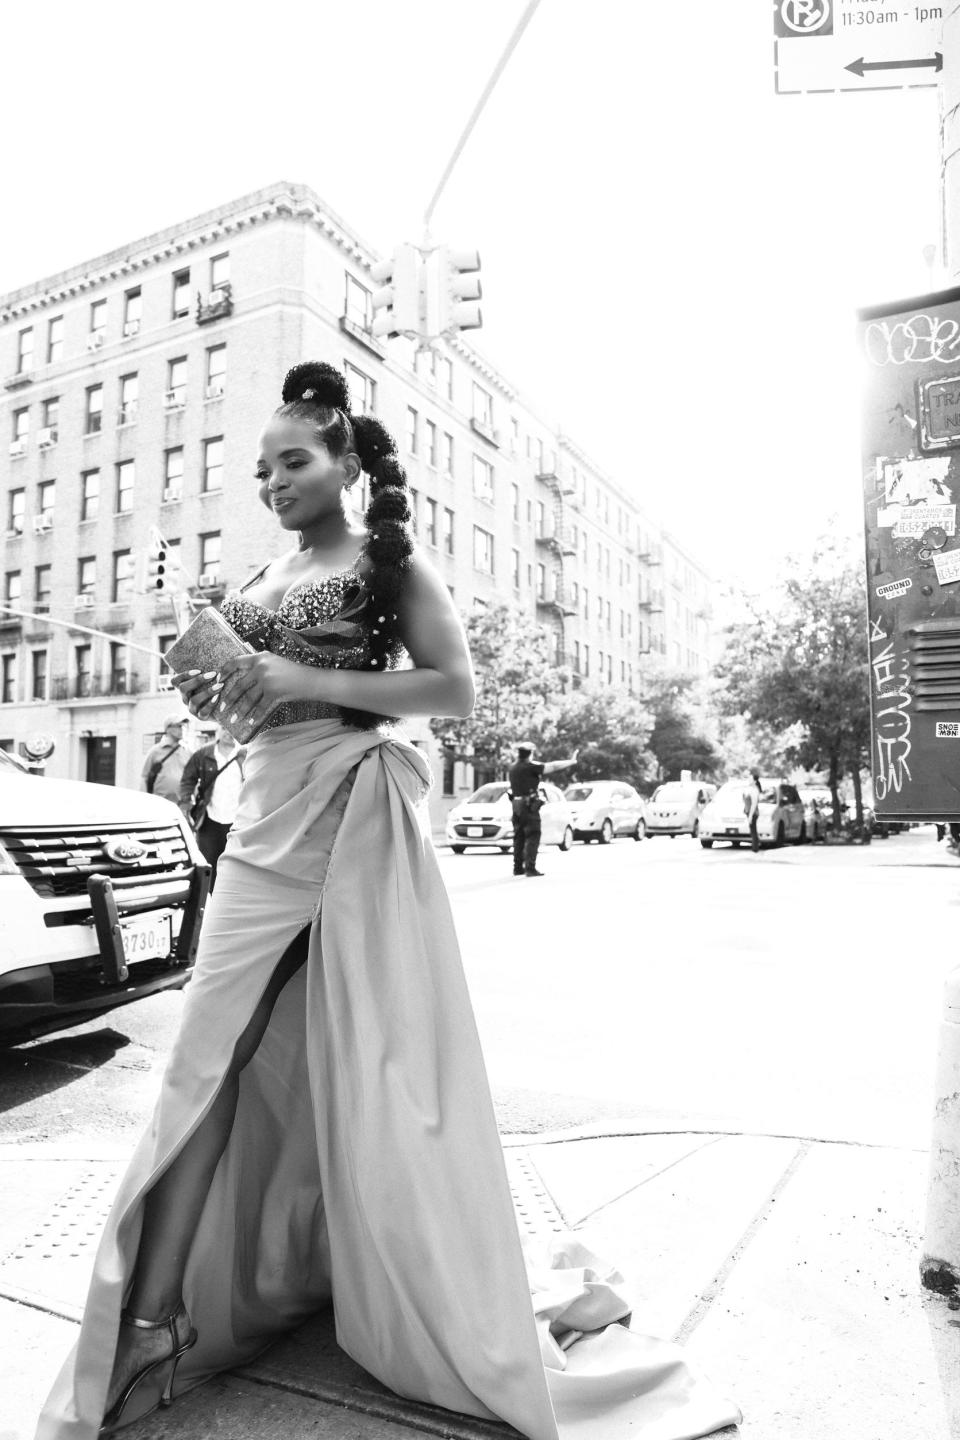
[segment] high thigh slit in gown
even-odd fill
[[[283,987],[255,1056],[241,1073],[237,1114],[191,1245],[182,1294],[199,1338],[177,1370],[176,1394],[245,1361],[332,1300],[339,1345],[376,1378],[401,1395],[475,1416],[505,1420],[531,1440],[691,1440],[739,1420],[738,1408],[687,1365],[678,1347],[614,1324],[629,1307],[575,1236],[557,1248],[549,1273],[527,1273],[450,909],[423,817],[430,774],[423,758],[395,727],[356,730],[330,706],[290,704],[249,745],[239,812],[219,868],[182,1017],[153,1116],[120,1186],[98,1251],[81,1330],[41,1415],[36,1440],[94,1440],[102,1420],[119,1322],[136,1261],[144,1197],[204,1119],[222,1083],[234,1050],[282,956],[307,927],[308,960]],[[362,584],[353,571],[291,589],[273,613],[233,592],[223,614],[253,645],[304,658],[291,631],[309,640],[317,664],[363,665]],[[556,1337],[586,1331],[565,1349]]]

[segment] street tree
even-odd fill
[[[839,823],[838,781],[848,772],[854,788],[857,825],[862,826],[861,770],[868,762],[870,740],[868,665],[863,568],[851,542],[830,536],[820,541],[812,557],[792,559],[778,594],[770,601],[750,600],[748,617],[728,628],[725,652],[717,668],[720,706],[730,715],[744,714],[752,724],[782,733],[795,726],[793,740],[784,753],[791,763],[826,772],[833,797],[835,822]]]
[[[475,766],[502,777],[515,756],[517,744],[542,732],[561,695],[569,674],[552,663],[546,633],[515,605],[498,604],[478,607],[464,620],[476,678],[476,704],[470,717],[458,719],[445,718],[430,720],[431,731],[460,759],[469,759]]]
[[[640,787],[655,776],[656,763],[648,745],[653,719],[645,704],[612,688],[586,686],[568,691],[557,699],[531,736],[545,759],[560,759],[579,751],[575,774],[578,779],[621,779]]]
[[[687,770],[698,776],[711,775],[717,767],[719,758],[712,740],[701,731],[695,720],[690,701],[694,682],[693,677],[665,672],[646,677],[644,700],[654,716],[648,745],[656,758],[658,779],[679,779],[682,771]]]

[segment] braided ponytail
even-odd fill
[[[282,394],[284,403],[277,413],[312,422],[317,438],[332,455],[338,458],[352,449],[370,481],[370,499],[363,519],[368,537],[365,547],[368,564],[364,580],[368,594],[362,617],[368,636],[369,670],[386,671],[390,654],[398,640],[398,607],[403,575],[413,550],[410,529],[411,514],[406,474],[398,459],[396,442],[379,421],[368,415],[349,413],[349,391],[344,375],[326,362],[306,362],[292,368],[285,378]],[[368,711],[343,709],[346,722],[359,728],[372,728],[386,718]]]

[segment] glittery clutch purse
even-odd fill
[[[163,656],[164,662],[173,674],[195,669],[202,673],[220,670],[228,660],[254,653],[254,647],[243,640],[214,608],[209,607],[202,610]],[[229,715],[217,716],[217,720],[240,744],[245,744],[259,731],[282,702],[276,702],[267,713],[253,721],[248,718],[232,721]]]

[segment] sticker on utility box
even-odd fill
[[[956,504],[918,504],[901,507],[900,513],[893,523],[893,538],[920,537],[928,528],[941,527],[949,538],[956,534]]]
[[[942,585],[955,582],[960,580],[960,550],[953,550],[948,552],[936,553],[932,557],[938,581]]]
[[[906,593],[912,586],[912,581],[909,577],[905,577],[896,581],[887,583],[876,588],[876,595],[881,598],[893,598],[898,597]]]
[[[935,729],[936,738],[943,738],[960,739],[960,722],[937,722]]]

